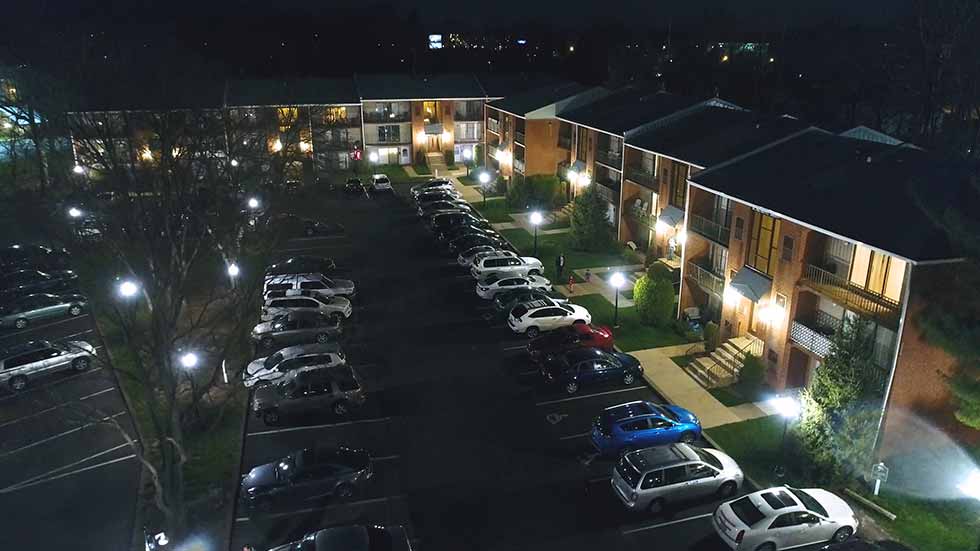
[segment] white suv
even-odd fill
[[[495,298],[497,294],[507,291],[514,290],[531,290],[552,291],[553,288],[550,281],[540,276],[518,276],[500,275],[495,273],[491,273],[478,281],[476,285],[476,292],[479,297],[487,300],[491,300]]]
[[[326,297],[338,295],[352,298],[356,292],[355,283],[349,280],[333,278],[328,278],[318,273],[309,273],[305,274],[294,274],[270,276],[266,276],[264,284],[263,294],[272,291],[285,291],[294,290],[311,291],[319,295]]]
[[[267,357],[259,358],[249,363],[242,375],[245,387],[262,386],[273,383],[290,371],[305,368],[325,367],[329,368],[346,364],[346,356],[338,344],[328,344],[303,345],[287,347]]]
[[[508,324],[515,333],[523,333],[531,338],[535,338],[543,331],[547,331],[579,323],[587,324],[592,322],[591,314],[583,307],[573,303],[556,304],[549,301],[541,300],[517,305],[511,311],[508,317]]]
[[[537,258],[529,257],[518,257],[505,253],[497,255],[489,255],[474,261],[471,267],[471,274],[474,278],[479,279],[488,274],[493,273],[512,275],[541,275],[544,270],[542,263]]]
[[[314,295],[310,296],[289,296],[278,298],[272,298],[266,301],[262,309],[261,321],[265,322],[270,321],[278,316],[297,311],[308,311],[318,313],[336,319],[349,318],[352,313],[352,307],[349,300],[340,296],[326,297]]]
[[[393,190],[391,183],[387,175],[383,174],[374,174],[371,178],[370,184],[372,192],[389,192]]]

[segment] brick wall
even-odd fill
[[[526,121],[525,127],[526,151],[526,175],[532,175],[545,174],[552,175],[556,174],[558,163],[568,159],[568,150],[557,148],[559,123],[558,119],[532,119]]]

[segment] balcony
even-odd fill
[[[513,163],[513,167],[515,171],[522,174],[526,173],[525,166],[525,161],[523,160],[514,159]]]
[[[605,149],[599,148],[596,150],[595,157],[596,161],[616,170],[619,171],[622,163],[622,154],[618,151],[612,151]]]
[[[627,217],[650,229],[655,229],[657,218],[655,215],[645,212],[641,209],[637,208],[628,208],[626,212]]]
[[[829,336],[825,330],[820,330],[796,319],[791,324],[789,337],[792,342],[821,358],[826,358],[830,351],[832,345],[829,337],[834,333],[831,331]]]
[[[625,176],[628,179],[649,189],[659,192],[659,184],[654,173],[645,170],[640,167],[627,167]]]
[[[462,111],[458,110],[454,112],[454,121],[481,121],[484,115],[482,110],[472,110]]]
[[[521,131],[515,131],[514,137],[514,141],[523,145],[526,145],[525,137],[525,133]]]
[[[562,149],[571,150],[572,139],[570,135],[568,136],[560,135],[558,139],[558,147]]]
[[[840,305],[891,327],[897,328],[900,311],[900,306],[896,301],[881,295],[873,293],[852,284],[844,278],[816,266],[807,264],[800,283],[829,298]]]
[[[615,205],[619,205],[619,182],[606,179],[607,180],[597,180],[595,183],[595,189],[597,194],[606,201]]]
[[[369,123],[381,124],[384,123],[399,123],[410,122],[411,116],[409,112],[386,112],[368,111],[363,114],[364,122]]]
[[[714,221],[702,216],[693,213],[689,213],[688,220],[688,228],[693,231],[725,247],[728,247],[730,235],[730,226],[724,226]]]
[[[500,132],[499,127],[499,122],[497,119],[493,119],[488,117],[487,120],[487,130],[494,133],[499,135]]]
[[[707,293],[722,297],[725,285],[724,278],[714,273],[708,268],[702,266],[692,261],[688,261],[685,275],[694,281]]]

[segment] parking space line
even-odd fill
[[[539,372],[539,370],[537,369],[532,369],[530,370],[529,370],[518,372],[518,376],[526,376],[534,374]]]
[[[83,401],[93,397],[117,390],[115,386],[86,395],[76,399],[71,402],[67,402],[17,418],[5,422],[0,424],[0,428],[2,428],[28,419],[42,415],[66,406],[75,401]]]
[[[397,499],[402,496],[394,496],[392,497],[386,496],[384,497],[330,504],[322,507],[309,508],[267,515],[263,515],[259,518],[263,520],[268,519],[280,518],[292,516],[341,507],[348,506],[366,505],[374,503],[385,502],[391,499]],[[252,521],[251,517],[239,517],[234,520],[237,523]]]
[[[108,420],[127,414],[126,410],[102,419],[101,421],[93,422],[50,436],[15,449],[0,453],[0,459],[2,459],[21,452],[74,433]]]
[[[52,477],[28,483],[13,486],[0,490],[0,494],[8,493],[45,483],[57,480],[106,466],[136,458],[135,453],[130,455],[103,462],[98,464],[86,467],[65,473]]]
[[[333,427],[347,426],[362,423],[372,423],[392,420],[390,416],[381,418],[358,420],[336,423],[331,423],[318,425],[306,426],[292,427],[248,433],[246,436],[263,436],[267,435],[306,430],[312,430]]]
[[[507,347],[502,348],[503,351],[509,351],[526,349],[527,345],[525,344],[521,344],[523,345],[519,345]]]
[[[72,334],[66,336],[60,337],[59,336],[57,340],[66,340],[83,335],[90,333],[94,333],[94,329],[88,329],[88,330]]]
[[[10,333],[0,334],[0,339],[4,339],[8,337],[14,336],[46,328],[89,317],[88,313],[67,318],[42,325],[32,326],[27,329]]]
[[[613,394],[633,391],[648,388],[644,386],[634,386],[636,387],[631,387],[598,393],[585,395],[574,396],[566,398],[540,402],[539,402],[534,405],[539,406],[565,402]]]
[[[400,455],[389,455],[387,456],[383,456],[372,457],[370,458],[374,461],[383,461],[394,460],[400,458]]]
[[[131,445],[127,443],[123,443],[112,448],[91,455],[84,458],[29,478],[16,484],[11,485],[3,490],[7,490],[33,483],[34,482],[49,477],[49,476],[86,462],[90,460],[113,452]]]
[[[571,435],[560,437],[559,440],[570,440],[584,437],[588,436],[592,433],[590,432],[586,432],[582,433]]]
[[[634,533],[668,526],[682,523],[705,518],[712,517],[714,513],[707,513],[690,517],[655,524],[627,530],[623,530],[620,532],[624,535],[628,535]]]

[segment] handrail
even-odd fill
[[[689,274],[695,281],[700,286],[708,292],[718,295],[719,297],[723,295],[724,287],[724,278],[713,272],[709,269],[689,259],[688,264],[690,269]]]
[[[689,213],[689,220],[688,225],[691,230],[720,244],[727,247],[729,243],[730,233],[730,226],[725,226],[715,221],[703,216],[693,213]]]
[[[823,287],[826,294],[846,307],[853,307],[863,310],[870,315],[893,323],[897,322],[899,306],[898,302],[879,294],[870,292],[865,289],[855,286],[845,279],[829,272],[812,264],[807,264],[802,278]]]
[[[720,353],[716,355],[714,367],[723,364],[728,369],[728,373],[738,378],[741,374],[741,370],[744,365],[744,361],[749,352],[749,349],[758,345],[761,341],[752,336],[749,336],[749,341],[746,345],[735,352],[732,359]]]

